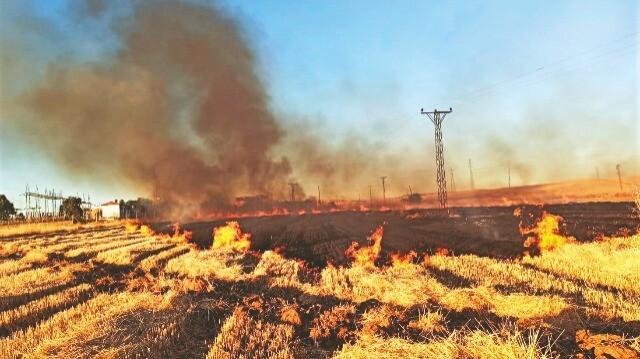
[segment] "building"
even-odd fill
[[[104,219],[120,219],[122,214],[121,210],[120,205],[117,201],[111,201],[100,205],[101,206],[102,216]]]

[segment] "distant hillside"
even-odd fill
[[[483,189],[472,191],[448,192],[448,202],[450,207],[479,206],[490,206],[524,204],[539,204],[579,202],[622,202],[633,201],[632,192],[635,186],[640,187],[640,177],[623,177],[622,182],[623,190],[621,190],[617,178],[595,179],[585,179],[545,184],[493,189]],[[437,193],[423,194],[423,203],[430,207],[437,202]]]

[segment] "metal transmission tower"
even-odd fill
[[[456,192],[456,188],[453,174],[454,172],[453,168],[450,168],[450,176],[451,188],[452,192]]]
[[[441,111],[435,110],[432,112],[426,112],[421,108],[421,114],[426,114],[434,124],[435,128],[435,136],[436,158],[437,173],[438,195],[438,199],[441,209],[447,209],[447,190],[446,185],[443,149],[441,125],[446,115],[452,112],[451,107],[449,111]]]
[[[473,175],[471,159],[470,158],[468,162],[469,164],[470,182],[470,187],[471,191],[475,190],[474,180]]]
[[[298,184],[299,183],[295,183],[289,182],[288,184],[291,188],[291,202],[295,202],[295,188]]]

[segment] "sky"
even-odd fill
[[[266,87],[270,106],[282,122],[306,121],[328,143],[338,146],[352,136],[364,138],[370,146],[413,168],[412,173],[380,169],[380,175],[386,175],[391,195],[402,195],[409,184],[423,192],[435,190],[434,165],[433,126],[419,109],[454,109],[443,124],[446,168],[452,168],[458,188],[468,187],[468,159],[473,162],[476,187],[497,187],[506,185],[507,161],[513,165],[513,185],[520,185],[595,177],[597,167],[601,177],[615,177],[615,164],[621,163],[624,175],[640,175],[640,125],[638,119],[638,5],[636,1],[504,1],[482,2],[460,1],[271,1],[249,2],[237,0],[211,3],[238,22],[243,34],[256,56],[259,74]],[[80,2],[63,0],[34,1],[3,0],[1,8],[2,94],[0,132],[0,190],[21,208],[25,186],[60,190],[65,194],[87,194],[96,202],[147,195],[113,182],[73,177],[47,156],[47,146],[36,146],[6,119],[20,120],[21,112],[10,110],[17,95],[44,76],[52,61],[94,62],[114,52],[120,45],[107,18],[80,24],[74,14]],[[353,197],[358,193],[365,193],[369,183],[358,180],[350,194],[334,194]],[[12,53],[21,54],[17,65]]]

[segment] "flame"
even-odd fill
[[[140,226],[140,231],[143,236],[153,236],[157,233],[147,225],[144,225],[144,224]]]
[[[450,250],[448,248],[444,248],[438,247],[436,250],[435,254],[437,255],[446,256],[450,254]]]
[[[172,240],[177,243],[183,243],[187,244],[191,241],[193,234],[193,232],[185,230],[181,230],[179,223],[177,223],[173,225],[174,234],[171,237]]]
[[[271,209],[257,210],[243,209],[245,202],[242,200],[236,200],[236,209],[231,211],[220,211],[205,213],[198,213],[194,219],[199,220],[230,219],[234,219],[255,217],[276,216],[316,214],[342,212],[366,212],[375,211],[386,212],[399,209],[406,210],[414,209],[419,207],[393,204],[381,205],[363,205],[360,200],[356,201],[344,200],[334,200],[326,201],[327,204],[319,206],[309,206],[305,208],[288,209],[284,207],[275,207]]]
[[[212,248],[230,248],[236,251],[243,252],[249,250],[251,243],[251,235],[247,233],[243,234],[237,221],[229,221],[225,226],[221,226],[214,229],[213,234],[214,239]]]
[[[520,207],[516,207],[513,213],[513,215],[516,217],[520,217],[522,214],[522,209]]]
[[[523,245],[527,248],[535,246],[542,251],[549,251],[562,246],[567,243],[575,242],[575,238],[562,235],[559,230],[559,223],[564,219],[560,216],[550,214],[544,211],[541,217],[532,228],[523,228],[522,222],[520,225],[520,231],[523,236],[525,235],[532,234],[525,241]]]
[[[375,267],[375,262],[379,257],[381,249],[381,243],[383,235],[383,225],[381,225],[367,239],[371,245],[359,248],[359,244],[357,242],[353,242],[349,248],[345,252],[345,256],[355,259],[351,266],[371,267]]]
[[[414,262],[417,257],[417,253],[414,251],[410,251],[409,253],[405,254],[398,253],[394,254],[391,254],[391,261],[392,267],[405,267],[410,265],[414,263]]]
[[[138,222],[130,221],[126,221],[125,224],[125,230],[128,232],[132,233],[137,232],[139,227],[139,223]]]
[[[145,236],[152,236],[156,234],[157,233],[148,226],[149,225],[142,224],[138,221],[134,220],[129,220],[125,222],[125,229],[127,232],[134,233],[138,231],[140,231],[141,234]]]

